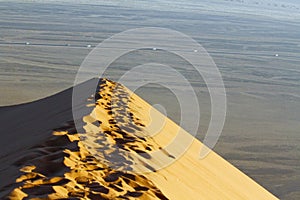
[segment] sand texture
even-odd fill
[[[28,118],[31,122],[24,122],[23,137],[27,137],[23,142],[21,138],[20,126],[15,133],[7,137],[6,142],[13,142],[15,148],[5,148],[0,157],[3,162],[1,169],[0,199],[154,199],[278,199],[214,152],[212,152],[202,160],[198,156],[203,144],[152,107],[142,99],[120,84],[104,79],[99,80],[92,80],[76,87],[88,87],[98,83],[98,89],[96,93],[86,97],[83,101],[86,109],[81,119],[72,120],[70,113],[70,90],[65,91],[52,97],[29,104],[12,107],[2,108],[3,113],[13,110],[13,114],[0,116],[0,119],[8,120],[17,118],[26,111],[34,109],[36,114],[32,114],[33,119]],[[47,119],[47,123],[37,123],[31,133],[29,128],[35,124],[31,121],[40,116],[39,120]],[[2,129],[12,129],[14,123],[9,123]],[[82,126],[76,128],[75,124]],[[20,142],[14,142],[17,138]]]

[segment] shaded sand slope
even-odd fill
[[[29,103],[19,105],[15,106],[1,107],[0,110],[0,119],[2,123],[0,128],[1,134],[0,147],[1,145],[0,157],[12,152],[13,151],[17,151],[22,149],[23,147],[28,146],[35,144],[41,140],[45,139],[45,135],[49,135],[55,127],[59,127],[63,123],[67,121],[72,120],[72,87],[62,92],[50,97]],[[97,83],[97,78],[76,86],[82,89],[92,87]],[[25,136],[26,133],[26,137],[22,137],[22,141],[18,139],[22,136]]]
[[[0,130],[1,137],[0,144],[0,196],[7,192],[5,186],[15,181],[15,180],[19,174],[19,166],[15,165],[16,162],[23,158],[27,160],[26,156],[31,154],[31,149],[32,147],[45,141],[52,135],[53,129],[62,126],[64,123],[72,120],[72,88],[69,89],[50,97],[33,102],[14,106],[2,107],[0,109],[0,119],[1,123]],[[87,88],[95,85],[98,81],[97,79],[93,79],[76,87]]]
[[[3,136],[11,146],[3,147],[4,151],[0,156],[1,166],[0,176],[1,184],[0,197],[12,199],[127,199],[277,199],[275,197],[226,161],[213,152],[203,159],[199,160],[199,152],[202,144],[137,96],[121,85],[102,78],[99,82],[98,90],[95,94],[83,95],[78,106],[82,114],[81,119],[76,119],[77,130],[71,116],[71,89],[54,96],[34,103],[8,108],[3,108],[1,118],[7,120],[7,124],[3,128],[4,132]],[[85,87],[94,86],[98,80],[92,80],[78,86],[84,90]],[[26,112],[30,119],[22,121],[19,116],[24,116]],[[193,143],[187,150],[186,147],[189,143]]]

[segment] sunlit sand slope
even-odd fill
[[[202,144],[170,120],[164,116],[140,98],[121,85],[105,79],[100,79],[97,93],[86,98],[85,106],[89,112],[83,115],[82,119],[76,120],[77,128],[72,120],[59,128],[53,129],[51,135],[45,137],[45,141],[32,146],[26,154],[13,163],[19,167],[19,173],[14,182],[5,187],[9,191],[7,199],[198,199],[277,199],[273,195],[212,151],[205,159],[199,159],[199,154]]]

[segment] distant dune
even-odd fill
[[[104,79],[99,80],[94,79],[77,86],[81,89],[92,87],[99,83],[98,91],[82,99],[82,105],[74,105],[78,108],[82,108],[83,118],[73,120],[72,111],[72,88],[50,97],[31,103],[15,106],[0,108],[0,120],[4,122],[1,128],[0,153],[0,199],[196,199],[277,199],[277,198],[215,153],[211,152],[207,157],[201,160],[199,158],[199,151],[204,145],[160,113],[139,97],[120,84]],[[183,155],[179,157],[184,141],[192,141],[191,145]],[[159,120],[164,122],[162,128],[154,126]],[[171,140],[175,143],[171,147],[167,147]],[[164,163],[170,163],[163,168],[159,167]],[[76,129],[75,122],[82,126]],[[176,137],[180,139],[173,141]]]

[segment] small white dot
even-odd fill
[[[280,54],[275,54],[275,57],[278,57],[279,55]]]
[[[154,47],[153,50],[156,51],[158,49]]]

